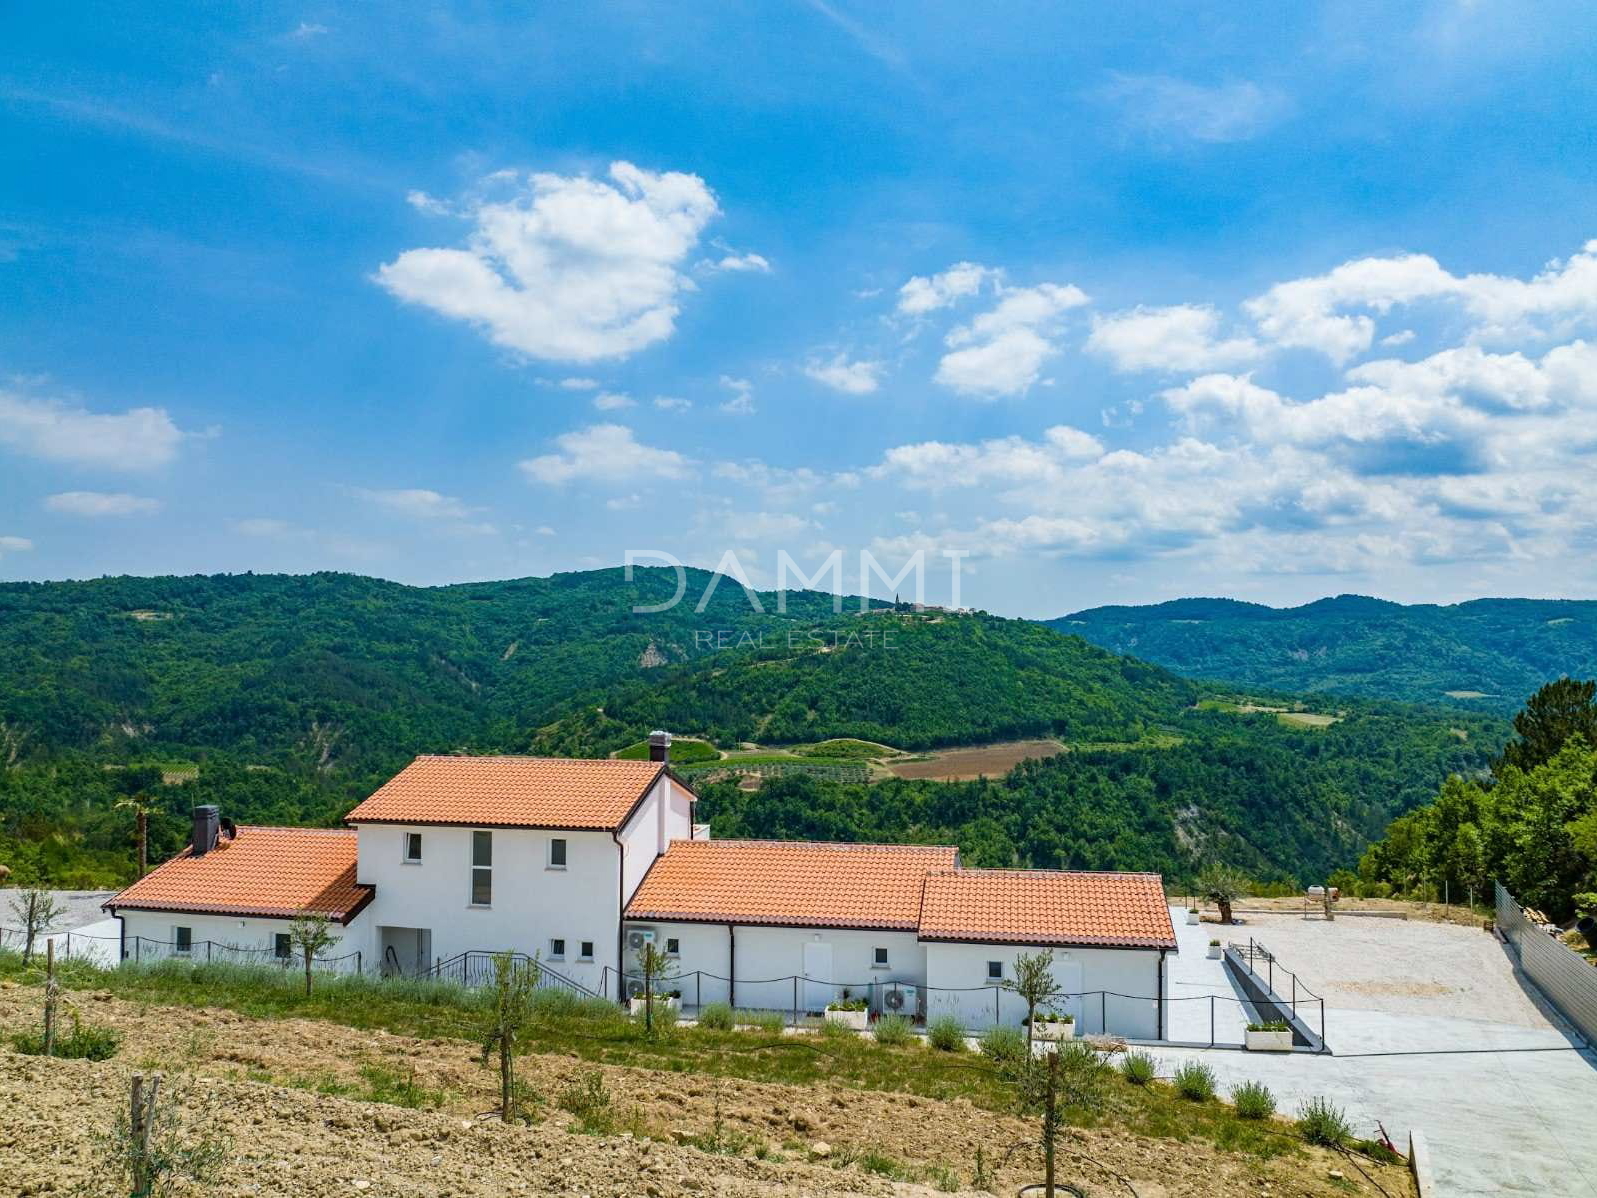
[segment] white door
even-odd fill
[[[804,980],[804,1008],[809,1011],[822,1011],[835,997],[833,986],[833,946],[828,942],[808,942],[803,945],[802,971]]]

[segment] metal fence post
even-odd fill
[[[1212,995],[1209,996],[1211,1009],[1211,1032],[1210,1043],[1211,1049],[1214,1045],[1216,1040],[1216,1023],[1215,1006],[1216,996]]]
[[[994,999],[994,1026],[997,1027],[1001,1020],[1000,1013],[1000,989],[996,986],[993,987]]]
[[[798,976],[794,974],[793,982],[792,1026],[797,1028],[798,1024]]]
[[[1108,1035],[1106,1015],[1106,992],[1100,990],[1100,1034]]]

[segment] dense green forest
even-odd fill
[[[1359,884],[1382,893],[1446,895],[1453,898],[1486,895],[1494,878],[1502,880],[1520,901],[1561,922],[1577,912],[1597,915],[1597,696],[1597,683],[1562,679],[1540,690],[1515,719],[1515,736],[1487,778],[1448,778],[1433,802],[1393,822],[1384,839],[1368,848],[1359,865]]]
[[[1226,599],[1187,599],[1140,607],[1100,607],[1048,621],[1049,625],[1119,653],[1132,654],[1186,676],[1275,689],[1301,695],[1324,694],[1449,704],[1477,710],[1510,714],[1539,686],[1563,675],[1586,676],[1597,672],[1597,601],[1485,599],[1448,606],[1399,604],[1346,594],[1286,610]]]
[[[133,869],[131,796],[153,805],[151,859],[158,861],[183,844],[190,805],[215,801],[238,822],[330,823],[416,753],[434,751],[601,753],[627,748],[655,726],[729,747],[855,737],[913,750],[1031,736],[1057,737],[1075,749],[997,779],[969,783],[773,780],[753,795],[708,785],[706,807],[725,831],[776,834],[795,818],[837,813],[826,829],[795,824],[793,834],[958,841],[979,861],[1189,870],[1207,859],[1229,859],[1265,877],[1312,877],[1353,862],[1390,819],[1427,800],[1450,772],[1481,777],[1507,733],[1500,719],[1466,713],[1349,700],[1325,708],[1330,727],[1285,727],[1273,713],[1198,705],[1210,692],[1163,669],[1026,621],[892,609],[834,611],[830,595],[789,594],[786,615],[766,593],[757,612],[741,588],[724,581],[702,613],[693,610],[711,575],[690,571],[685,601],[668,611],[634,615],[632,606],[669,600],[677,580],[667,571],[640,571],[632,584],[617,570],[422,589],[345,575],[166,578],[0,586],[0,858],[17,880],[88,886],[123,881]]]

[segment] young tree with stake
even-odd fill
[[[674,972],[674,962],[651,942],[645,945],[638,960],[644,976],[645,1034],[652,1036],[654,1031],[654,1014],[653,1009],[656,984],[669,978]]]
[[[1016,993],[1027,1004],[1027,1036],[1028,1058],[1034,1042],[1034,1025],[1038,1007],[1056,998],[1060,992],[1052,970],[1053,957],[1049,950],[1043,949],[1034,954],[1019,953],[1015,960],[1013,977],[1004,979],[1000,984],[1002,988]]]
[[[31,888],[23,891],[12,899],[10,905],[12,911],[23,926],[24,942],[23,961],[25,965],[31,963],[36,941],[65,911],[47,892],[37,888]]]
[[[312,992],[312,970],[315,959],[335,942],[328,920],[323,916],[308,912],[302,914],[291,923],[288,933],[291,945],[297,949],[303,958],[305,977],[305,993],[308,998]]]
[[[500,1113],[502,1122],[509,1123],[515,1118],[514,1055],[516,1037],[530,1022],[534,1014],[533,998],[540,976],[540,968],[536,958],[518,962],[514,955],[507,951],[494,955],[494,990],[488,1009],[488,1021],[482,1046],[482,1061],[485,1066],[490,1055],[497,1052],[500,1075]]]

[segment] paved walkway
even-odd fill
[[[1253,934],[1327,1000],[1326,1033],[1333,1055],[1259,1054],[1222,1050],[1166,1049],[1157,1051],[1166,1073],[1183,1059],[1202,1059],[1213,1067],[1224,1089],[1251,1078],[1268,1084],[1288,1114],[1307,1098],[1323,1094],[1347,1111],[1360,1135],[1373,1135],[1379,1120],[1401,1148],[1410,1128],[1421,1128],[1432,1147],[1440,1193],[1447,1196],[1536,1195],[1540,1198],[1597,1198],[1597,1141],[1589,1118],[1597,1106],[1597,1061],[1516,973],[1505,947],[1480,930],[1421,922],[1345,918],[1329,923],[1290,916],[1253,916],[1229,938]]]
[[[1177,1042],[1241,1044],[1246,1025],[1256,1017],[1239,988],[1232,981],[1221,960],[1206,957],[1210,938],[1226,939],[1228,931],[1234,940],[1237,929],[1223,929],[1215,924],[1187,925],[1185,907],[1170,907],[1180,952],[1166,958],[1170,1007],[1166,1022],[1166,1037]]]

